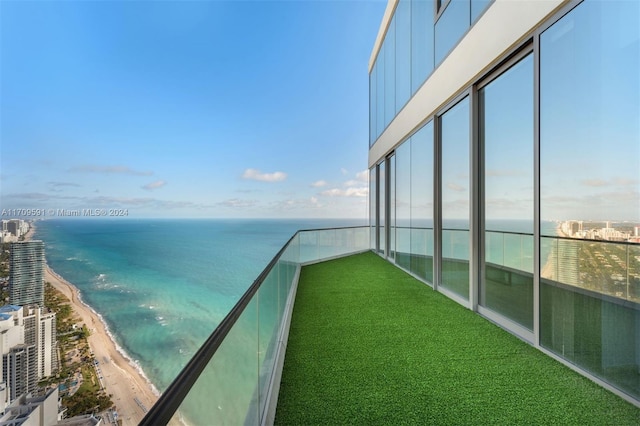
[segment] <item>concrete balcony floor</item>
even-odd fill
[[[366,253],[304,267],[302,271],[294,309],[277,408],[275,423],[284,425],[393,424],[424,424],[441,425],[468,424],[640,425],[640,409],[573,371],[488,321],[454,302],[372,253]]]

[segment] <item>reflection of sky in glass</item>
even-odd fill
[[[471,19],[472,23],[474,22],[487,7],[491,1],[492,0],[471,0]]]
[[[435,64],[439,64],[461,38],[470,25],[470,16],[471,10],[469,0],[451,0],[435,25]]]
[[[379,187],[379,191],[378,195],[379,199],[379,212],[378,214],[380,231],[379,229],[379,238],[380,250],[384,250],[385,246],[385,239],[386,233],[385,229],[386,221],[385,209],[386,203],[386,184],[386,169],[385,164],[383,161],[379,166],[379,181],[378,183]]]
[[[384,65],[384,129],[392,121],[395,116],[396,111],[395,106],[395,82],[396,78],[395,67],[395,16],[389,25],[384,43],[385,45],[384,56],[385,54]]]
[[[424,23],[433,22],[433,5],[431,1],[421,0],[413,0],[411,4],[411,88],[413,93],[420,87],[425,80],[427,76],[433,69],[434,65],[433,44],[434,30],[432,25],[425,25]]]
[[[603,2],[591,1],[583,3],[542,34],[540,45],[541,58],[540,62],[541,220],[566,219],[605,220],[640,220],[640,2],[634,1]]]
[[[467,97],[441,116],[442,147],[441,151],[442,165],[442,213],[443,227],[447,228],[455,225],[450,220],[455,218],[455,224],[460,226],[462,221],[462,227],[468,230],[469,210],[469,168],[470,164],[469,155],[469,103]]]
[[[411,157],[411,223],[413,227],[425,227],[430,225],[433,216],[433,123],[431,121],[412,136]]]
[[[398,227],[406,227],[410,226],[410,219],[411,195],[410,191],[411,185],[411,141],[409,140],[403,143],[396,151],[396,198],[395,202],[396,210],[396,223]]]
[[[480,97],[484,114],[484,122],[480,125],[484,132],[485,170],[485,216],[488,227],[494,220],[505,219],[517,219],[530,222],[532,233],[533,221],[533,83],[533,55],[532,53],[480,91]]]
[[[395,110],[400,111],[411,95],[411,3],[407,0],[401,0],[398,4],[395,14],[395,18],[396,24],[395,28],[396,32],[395,37],[395,67],[396,71],[395,92]]]

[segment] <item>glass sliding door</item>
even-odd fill
[[[430,121],[411,137],[411,261],[410,270],[416,275],[430,283],[433,283],[433,255],[434,251],[433,224],[433,178],[434,174],[433,167],[434,137],[433,122]]]
[[[387,189],[386,180],[386,169],[385,162],[383,162],[378,165],[378,252],[384,256],[386,252],[386,239],[387,235],[386,226],[386,208],[387,200],[386,193]]]
[[[377,167],[375,166],[369,170],[369,214],[370,236],[370,248],[373,250],[377,250]]]
[[[468,300],[469,296],[470,224],[470,122],[469,99],[466,97],[440,116],[441,189],[441,220],[442,224],[441,245],[441,279],[440,286]]]
[[[482,147],[484,163],[482,176],[484,201],[484,255],[481,261],[481,268],[479,304],[533,331],[533,246],[534,178],[533,174],[534,148],[534,117],[533,112],[534,96],[533,54],[529,54],[478,91],[479,125],[479,141]]]
[[[640,396],[640,237],[640,140],[640,1],[617,2],[583,1],[540,35],[540,219],[541,239],[540,272],[540,345],[636,398]]]
[[[391,155],[387,160],[387,204],[388,210],[387,215],[388,219],[387,234],[387,256],[391,261],[395,261],[396,245],[396,212],[395,203],[396,193],[395,195],[396,187],[395,164],[396,160],[395,155]]]
[[[395,196],[396,226],[396,254],[395,258],[396,264],[405,269],[410,271],[411,261],[411,157],[411,138],[398,147],[395,154],[396,164],[395,182],[396,184]]]

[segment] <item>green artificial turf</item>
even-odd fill
[[[302,271],[293,314],[277,408],[275,423],[285,425],[391,424],[474,425],[552,424],[561,425],[640,425],[640,409],[609,392],[472,312],[443,296],[371,252],[305,267]]]

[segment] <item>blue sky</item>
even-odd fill
[[[258,2],[200,1],[0,1],[0,114],[1,140],[0,203],[4,209],[28,208],[61,209],[125,208],[132,217],[367,217],[368,84],[367,65],[386,4],[382,1],[268,1]]]

